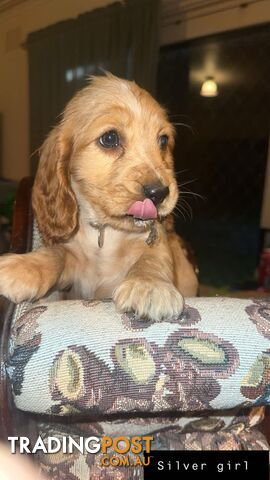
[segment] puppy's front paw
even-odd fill
[[[40,296],[46,286],[46,280],[44,282],[37,266],[32,264],[25,255],[9,254],[0,257],[0,295],[3,295],[15,303],[17,303],[29,299],[29,300]]]
[[[155,279],[148,281],[138,278],[132,278],[124,281],[114,292],[113,299],[115,301],[117,309],[122,312],[134,311],[139,316],[145,319],[153,320],[158,322],[179,314],[182,312],[184,304],[183,298],[173,284],[160,280]]]

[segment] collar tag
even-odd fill
[[[98,244],[99,248],[102,248],[104,244],[105,230],[106,225],[102,225],[98,227],[99,233],[98,240]]]
[[[157,230],[155,222],[152,222],[152,223],[149,235],[147,239],[146,238],[146,243],[150,246],[152,246],[156,240],[157,240],[158,236]]]

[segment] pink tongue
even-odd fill
[[[128,211],[128,214],[131,215],[136,218],[144,220],[146,219],[150,219],[157,218],[157,210],[153,202],[149,199],[145,199],[142,203],[142,201],[137,201],[133,204],[132,205]]]

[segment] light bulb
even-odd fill
[[[218,89],[217,84],[213,78],[214,77],[208,77],[203,83],[200,91],[200,95],[206,97],[216,97],[218,94]]]

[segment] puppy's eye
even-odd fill
[[[168,144],[168,136],[164,134],[165,135],[162,135],[160,136],[158,142],[159,140],[159,144],[162,149],[165,149]]]
[[[119,138],[118,134],[115,130],[111,130],[109,131],[104,133],[99,139],[99,143],[105,148],[114,148],[118,147],[119,143]]]

